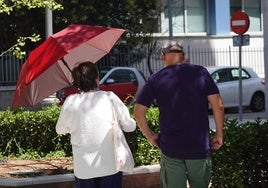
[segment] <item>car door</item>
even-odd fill
[[[221,69],[214,71],[211,75],[215,82],[216,82],[219,89],[220,93],[222,97],[223,103],[225,107],[231,107],[238,106],[238,102],[237,104],[238,99],[238,95],[236,94],[238,90],[238,81],[232,79],[232,75],[231,73],[232,69],[226,68],[222,68],[224,69]]]
[[[251,77],[243,68],[241,72],[242,80],[242,105],[248,105],[251,98],[251,93],[252,95],[251,89],[255,87],[254,84],[256,83],[251,83],[250,80]],[[237,96],[237,101],[235,103],[238,107],[239,105],[239,96],[239,68],[233,68],[231,71],[231,72],[234,82],[236,82],[237,88],[235,90],[235,96]]]
[[[135,74],[132,70],[124,69],[117,69],[113,71],[100,86],[100,90],[109,91],[113,91],[122,101],[127,103],[132,100],[132,97],[130,96],[135,96],[138,86],[138,83],[137,78]]]

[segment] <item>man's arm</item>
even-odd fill
[[[224,108],[220,94],[212,94],[214,95],[210,95],[207,97],[212,109],[215,122],[216,126],[216,131],[213,139],[212,140],[212,149],[217,150],[223,145],[223,135],[224,117]]]
[[[147,139],[150,143],[156,147],[158,147],[158,143],[157,142],[158,138],[158,134],[154,134],[150,128],[149,127],[148,122],[147,124],[146,114],[148,107],[145,106],[140,104],[135,104],[134,108],[134,112],[135,120],[136,120],[139,127],[143,134]]]

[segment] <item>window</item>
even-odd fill
[[[239,80],[239,69],[232,69],[231,72],[233,80]],[[241,72],[242,79],[246,79],[250,78],[250,76],[243,68]]]
[[[222,69],[215,72],[211,75],[214,81],[216,81],[218,83],[226,82],[231,81],[239,80],[239,69],[237,68],[233,69]],[[242,75],[242,79],[249,79],[251,76],[243,69],[242,68],[241,75]]]
[[[132,71],[128,70],[116,70],[112,72],[108,79],[113,79],[115,82],[116,83],[134,82],[136,79],[137,81],[137,79],[135,75]]]
[[[231,74],[229,69],[223,69],[221,70],[220,70],[212,74],[212,78],[218,83],[232,81],[232,79]]]
[[[206,32],[206,0],[176,0],[171,0],[172,14],[173,33],[175,34],[194,33]],[[168,7],[167,2],[168,4],[168,0],[164,0],[163,2],[164,6],[164,11],[162,14],[161,23],[162,21],[161,28],[161,32],[166,34],[169,30],[169,26]]]
[[[206,5],[205,0],[188,0],[187,3],[187,29],[189,33],[200,32],[205,32],[206,30],[206,21],[205,17],[206,13],[205,6]]]
[[[230,3],[230,8],[231,16],[234,12],[239,11],[244,11],[248,14],[250,21],[250,26],[248,31],[254,32],[263,30],[261,28],[261,0],[231,0]]]

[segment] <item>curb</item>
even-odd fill
[[[30,187],[34,185],[59,184],[71,182],[75,182],[74,174],[64,174],[62,175],[58,175],[42,176],[30,178],[0,178],[0,188],[9,187],[21,187],[23,186]],[[128,173],[123,173],[123,179],[126,179],[132,176],[144,174],[158,174],[160,170],[160,166],[158,163],[157,165],[141,166],[134,168],[134,170],[132,174]],[[59,185],[58,187],[63,187]],[[157,182],[159,181],[161,180],[157,180]],[[56,187],[58,186],[53,186]]]

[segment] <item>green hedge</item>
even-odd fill
[[[267,175],[268,151],[267,145],[268,141],[268,122],[257,119],[253,122],[240,123],[236,120],[225,120],[225,131],[224,146],[218,151],[212,151],[212,187],[218,188],[237,187],[246,187],[250,188],[261,187],[268,187]],[[9,110],[0,112],[0,156],[5,157],[15,156],[17,157],[22,156],[26,153],[31,153],[35,157],[42,157],[49,156],[52,152],[63,154],[67,157],[72,156],[70,141],[70,136],[66,135],[60,136],[55,133],[55,125],[61,108],[54,104],[52,107],[47,107],[37,111],[28,111],[21,109],[14,111]],[[135,159],[136,166],[154,164],[159,162],[160,155],[159,151],[149,144],[137,128],[134,133],[125,133]],[[157,108],[150,108],[147,114],[151,128],[158,133],[158,115],[159,113]],[[129,107],[130,113],[133,114],[133,107]],[[213,136],[213,131],[210,135]]]
[[[224,146],[218,151],[212,151],[212,160],[213,164],[212,169],[213,170],[212,183],[214,188],[225,188],[229,187],[246,188],[255,188],[268,187],[268,177],[267,172],[268,168],[268,150],[267,146],[268,142],[268,121],[261,121],[260,119],[256,119],[254,122],[250,122],[240,123],[236,119],[232,120],[225,120],[224,142]]]
[[[0,141],[0,156],[31,157],[44,157],[56,151],[64,151],[66,157],[72,156],[70,141],[70,135],[57,135],[55,128],[56,122],[61,108],[56,105],[44,108],[38,111],[28,111],[21,109],[23,108],[13,111],[9,110],[5,111],[0,111]],[[125,134],[134,156],[136,165],[146,165],[158,163],[160,154],[158,150],[148,143],[137,127],[135,132]],[[158,131],[158,125],[157,120],[158,114],[158,110],[153,108],[149,110],[150,118],[155,131]],[[133,107],[129,107],[132,116]],[[25,156],[26,152],[29,156]]]
[[[0,138],[2,142],[0,142],[0,151],[3,156],[19,156],[27,152],[36,152],[42,157],[51,152],[55,151],[62,150],[66,151],[66,155],[71,155],[71,149],[69,144],[70,140],[69,135],[60,136],[56,133],[55,129],[55,125],[60,111],[60,108],[55,105],[43,109],[39,111],[26,111],[22,109],[19,109],[15,111],[11,111],[9,110],[0,112]]]

